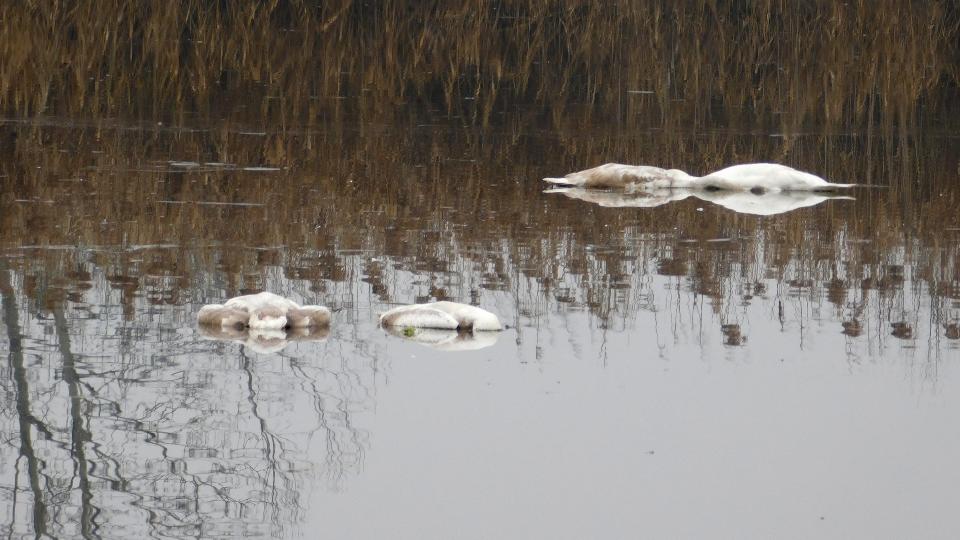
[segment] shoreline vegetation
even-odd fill
[[[734,130],[758,127],[792,134],[809,130],[893,134],[897,129],[956,127],[960,81],[960,9],[949,1],[868,3],[758,1],[749,3],[716,1],[599,3],[498,1],[470,7],[431,3],[290,0],[247,4],[199,1],[144,3],[131,0],[89,0],[78,2],[3,3],[0,15],[0,109],[8,116],[120,117],[174,122],[191,113],[238,119],[268,115],[284,124],[325,121],[352,106],[381,115],[407,103],[439,108],[485,126],[497,113],[531,105],[552,111],[556,123],[576,110],[626,125],[693,130],[719,126]]]

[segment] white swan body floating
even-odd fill
[[[738,213],[767,216],[780,214],[801,208],[813,206],[832,199],[853,200],[855,198],[823,192],[795,191],[768,192],[760,193],[740,191],[714,191],[679,189],[658,189],[647,191],[613,191],[581,188],[577,187],[558,187],[545,190],[544,193],[558,193],[570,198],[592,203],[604,207],[629,207],[652,208],[692,197],[718,205]]]
[[[440,301],[432,303],[403,306],[392,309],[382,314],[379,319],[380,325],[384,327],[405,327],[469,331],[499,331],[504,328],[496,315],[481,308],[464,304],[446,301]]]
[[[212,304],[203,306],[197,314],[198,324],[206,326],[219,326],[223,328],[250,328],[263,330],[297,328],[316,328],[329,326],[331,319],[331,311],[326,307],[314,305],[301,306],[293,301],[269,292],[262,292],[257,294],[245,295],[233,298],[222,304]]]
[[[833,184],[815,175],[783,165],[768,163],[745,164],[728,167],[698,178],[676,169],[669,170],[651,166],[639,166],[609,163],[594,168],[568,174],[562,178],[543,178],[545,182],[567,186],[591,188],[645,189],[679,188],[693,190],[717,190],[750,191],[756,193],[771,191],[837,191],[852,187],[856,184]]]

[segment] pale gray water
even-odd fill
[[[951,511],[960,474],[951,464],[960,444],[954,421],[960,402],[959,343],[921,317],[912,320],[913,339],[893,337],[884,312],[928,313],[931,301],[923,290],[890,296],[866,290],[860,302],[876,308],[857,338],[844,335],[831,305],[816,292],[761,279],[767,291],[715,312],[718,302],[692,292],[686,279],[634,271],[635,303],[601,323],[582,308],[548,300],[522,279],[509,291],[482,291],[477,302],[501,314],[511,327],[481,350],[448,352],[392,336],[375,326],[375,313],[387,308],[361,279],[336,285],[323,296],[342,306],[324,341],[298,341],[262,354],[242,343],[205,340],[191,320],[201,302],[223,300],[213,289],[178,307],[135,299],[125,317],[121,292],[89,266],[93,286],[64,310],[38,316],[19,292],[4,297],[7,329],[19,324],[23,353],[8,351],[5,466],[6,510],[14,534],[31,531],[30,463],[39,463],[42,490],[72,485],[74,495],[46,507],[48,526],[59,535],[216,537],[223,535],[356,538],[815,537],[949,538],[960,524]],[[396,284],[398,297],[417,298],[430,286],[385,263],[381,282]],[[12,401],[24,397],[52,439],[31,428],[30,453],[18,441],[17,425],[25,422]],[[315,295],[267,268],[268,288],[305,302]],[[346,275],[359,274],[366,256],[345,254]],[[543,303],[517,315],[516,299],[541,298]],[[727,345],[737,334],[721,332],[721,324],[740,324],[740,345]],[[75,467],[85,461],[90,469],[83,485]],[[441,279],[473,281],[467,273]],[[87,511],[91,529],[78,528]],[[7,291],[25,286],[15,277]]]

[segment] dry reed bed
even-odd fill
[[[89,0],[78,2],[5,2],[0,10],[0,106],[7,114],[26,116],[41,114],[176,119],[189,112],[234,118],[269,113],[288,123],[321,122],[343,106],[318,101],[316,97],[373,97],[362,105],[374,112],[390,111],[401,102],[434,103],[484,123],[496,112],[537,103],[562,116],[580,103],[622,122],[686,129],[721,124],[736,128],[761,124],[790,133],[814,127],[893,132],[896,127],[954,123],[957,106],[956,89],[960,81],[960,12],[952,2],[885,2],[882,9],[870,2],[791,2],[764,0],[747,4],[709,0],[612,3],[502,1],[459,6],[429,2],[275,1],[245,4],[204,2],[146,3],[129,0]]]

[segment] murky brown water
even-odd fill
[[[0,186],[0,284],[5,362],[0,367],[0,531],[10,537],[607,538],[640,537],[954,538],[960,527],[953,505],[960,494],[960,223],[960,149],[955,9],[934,2],[913,11],[802,7],[776,16],[764,2],[751,12],[689,4],[617,13],[601,8],[535,10],[507,2],[479,15],[452,11],[288,2],[259,11],[145,10],[118,0],[114,22],[79,9],[0,7]],[[545,194],[539,180],[608,161],[677,167],[698,175],[733,163],[777,161],[838,181],[871,184],[848,199],[763,199],[762,204],[714,194],[653,201],[611,193]],[[335,309],[331,332],[300,339],[217,340],[198,331],[193,318],[201,305],[261,289]],[[479,341],[433,334],[416,343],[377,328],[376,314],[394,305],[438,299],[475,303],[497,313],[512,328]],[[638,62],[622,37],[635,36],[649,56]],[[819,25],[833,29],[811,46],[800,38]],[[704,34],[704,13],[717,17],[718,32]],[[569,28],[608,28],[585,37]]]

